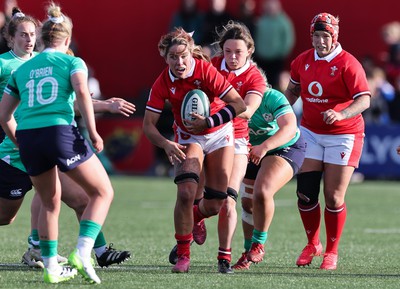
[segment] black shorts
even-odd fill
[[[94,154],[88,143],[80,133],[78,127],[67,125],[60,125],[34,129],[17,130],[16,135],[18,142],[21,159],[27,171],[30,176],[36,176],[43,173],[56,166],[63,172],[71,170],[87,160]]]
[[[264,157],[271,155],[278,156],[284,158],[291,166],[293,170],[293,175],[296,175],[303,163],[305,155],[305,148],[306,148],[304,140],[300,134],[299,139],[292,145],[270,153],[267,153]],[[255,180],[258,172],[261,166],[262,165],[256,165],[252,162],[249,162],[247,166],[245,177],[246,179]]]
[[[0,160],[0,197],[3,198],[13,200],[24,198],[25,194],[32,189],[32,183],[28,174],[10,165],[2,160]]]

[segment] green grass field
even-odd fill
[[[189,274],[173,274],[167,257],[174,243],[173,212],[176,190],[172,180],[162,178],[112,177],[116,195],[103,230],[108,242],[114,243],[117,249],[130,249],[134,257],[121,265],[96,270],[103,283],[97,287],[118,289],[125,288],[269,288],[277,289],[284,288],[400,288],[400,194],[398,182],[380,181],[374,182],[370,181],[351,185],[347,195],[348,217],[340,247],[340,255],[338,269],[332,272],[318,270],[322,258],[315,258],[311,266],[304,268],[296,268],[295,261],[306,241],[296,204],[294,181],[276,195],[276,211],[266,247],[266,258],[261,264],[251,266],[251,270],[228,275],[217,274],[217,251],[218,247],[216,225],[216,218],[207,219],[208,237],[206,243],[202,246],[192,245],[191,268]],[[30,220],[29,207],[32,194],[29,192],[16,220],[12,225],[0,228],[0,288],[43,288],[47,287],[68,288],[87,288],[88,284],[80,277],[58,285],[49,285],[42,283],[42,271],[30,269],[20,264],[21,257],[27,247],[26,240],[30,230]],[[75,246],[78,230],[78,223],[71,209],[63,206],[60,220],[59,253],[67,256]],[[242,232],[239,224],[234,240],[232,253],[234,262],[238,259],[242,251]],[[325,240],[324,229],[321,239]]]

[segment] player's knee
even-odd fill
[[[199,175],[195,173],[191,172],[187,172],[179,174],[175,177],[174,182],[175,184],[179,184],[185,182],[194,182],[198,184],[199,182]]]
[[[345,194],[335,194],[333,193],[331,194],[327,193],[325,199],[325,204],[328,208],[332,210],[336,210],[342,207],[345,202],[344,195]]]
[[[301,173],[297,175],[297,190],[298,204],[305,206],[311,206],[318,203],[319,199],[320,188],[320,184],[322,176],[322,172],[318,171],[309,172]]]
[[[62,201],[69,207],[74,210],[77,215],[80,216],[81,216],[86,208],[87,204],[89,203],[89,199],[85,193],[83,191],[84,196],[80,196],[73,198],[64,198],[62,195]]]
[[[237,215],[236,208],[236,202],[233,198],[229,197],[227,197],[223,202],[223,203],[220,209],[219,215],[225,216],[228,218],[230,218]],[[234,217],[235,219],[237,218],[235,217]]]
[[[207,215],[210,216],[217,215],[219,212],[224,202],[227,198],[227,193],[225,192],[218,191],[208,187],[205,187],[204,192],[204,198],[206,201],[204,207],[204,208],[207,212]]]
[[[193,195],[194,183],[197,185],[199,181],[199,177],[198,174],[191,172],[185,172],[180,174],[175,177],[174,181],[178,186],[178,200],[176,200],[182,204],[182,205],[187,206],[190,204],[193,205]]]
[[[237,202],[238,194],[238,192],[232,188],[230,187],[228,187],[227,191],[228,197],[232,198],[235,202]]]
[[[218,191],[208,187],[205,187],[204,194],[204,199],[209,200],[214,199],[221,200],[225,200],[227,197],[228,196],[226,192],[224,192]]]

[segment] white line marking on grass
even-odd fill
[[[0,267],[28,267],[27,265],[23,264],[7,263],[0,263]]]
[[[96,266],[94,267],[100,271],[108,272],[106,271],[128,271],[126,270],[133,271],[152,271],[165,269],[164,266],[145,266],[129,265],[123,266],[125,265],[113,265],[107,268],[101,268],[100,266]],[[23,269],[31,271],[41,271],[41,269],[37,268],[32,268],[24,264],[14,263],[0,263],[0,270],[5,270],[10,269],[14,270],[19,269]],[[168,268],[169,270],[169,265]]]
[[[378,229],[374,229],[368,228],[364,230],[365,233],[372,234],[400,234],[400,228],[392,228]]]

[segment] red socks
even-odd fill
[[[190,234],[186,235],[181,235],[175,234],[175,238],[177,241],[177,255],[180,256],[185,256],[188,258],[190,258],[190,244],[193,238],[193,236],[191,232]]]
[[[325,206],[324,215],[325,222],[327,241],[326,248],[326,252],[333,253],[337,254],[338,250],[338,246],[345,223],[347,215],[346,203],[338,208],[334,209],[329,208]],[[319,203],[313,207],[306,207],[298,205],[299,212],[306,232],[309,244],[317,245],[319,241],[320,224],[321,214],[320,207]]]
[[[218,253],[218,260],[222,260],[223,259],[227,260],[230,264],[231,260],[231,248],[227,249],[220,247],[219,246]]]
[[[333,253],[337,254],[338,250],[339,241],[346,221],[347,213],[346,205],[345,203],[337,209],[331,209],[326,206],[324,214],[325,222],[327,239],[326,252]]]
[[[298,207],[303,224],[305,230],[307,235],[308,243],[309,244],[311,244],[318,245],[319,241],[320,225],[321,215],[320,204],[318,203],[310,207],[302,206],[298,204]]]

